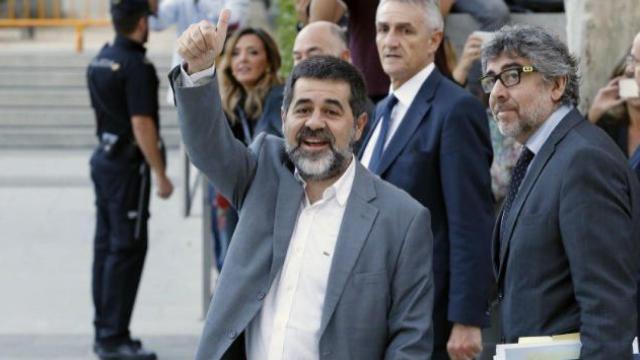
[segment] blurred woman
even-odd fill
[[[598,91],[589,110],[588,119],[607,132],[629,158],[629,164],[636,172],[640,178],[640,97],[620,98],[620,79],[632,79],[639,68],[638,59],[640,55],[640,35],[634,40],[634,45],[626,55],[617,65],[614,70],[609,83]]]
[[[620,97],[620,79],[635,79],[635,83],[640,87],[640,33],[638,33],[625,57],[620,61],[614,70],[609,83],[599,90],[590,108],[588,115],[588,120],[599,126],[610,135],[629,159],[629,165],[640,178],[640,96],[633,96],[626,98]],[[637,310],[640,314],[640,291],[637,300]],[[638,322],[636,332],[640,338],[640,322]],[[637,273],[637,283],[640,288],[640,273]]]
[[[282,137],[281,116],[280,112],[283,98],[283,86],[278,74],[281,64],[281,58],[276,44],[272,37],[262,29],[246,27],[237,31],[227,42],[219,70],[219,80],[223,109],[230,124],[234,136],[248,146],[259,133],[264,132]],[[224,256],[238,220],[236,211],[227,200],[216,194],[214,206],[217,210],[217,215],[211,220],[217,220],[218,232],[218,240],[215,245],[216,257],[218,268],[222,267]]]
[[[258,133],[265,132],[282,137],[280,112],[282,101],[283,86],[278,74],[281,63],[281,58],[274,40],[264,30],[256,28],[243,28],[236,32],[228,42],[221,66],[220,86],[223,108],[236,137],[248,146]]]

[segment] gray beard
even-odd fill
[[[349,149],[342,151],[336,150],[331,144],[329,149],[318,154],[309,153],[301,149],[299,145],[297,147],[285,142],[286,152],[298,171],[301,177],[306,181],[320,181],[330,179],[341,174],[348,165],[353,155],[352,146],[349,146]]]
[[[543,100],[539,99],[535,104],[531,113],[525,115],[517,120],[516,124],[510,124],[508,125],[497,117],[496,113],[492,111],[494,118],[497,122],[499,132],[504,136],[516,139],[523,134],[528,134],[530,135],[535,132],[554,110],[549,111],[549,108],[545,104]]]

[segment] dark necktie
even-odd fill
[[[374,173],[377,173],[378,168],[380,164],[384,150],[384,146],[386,141],[390,125],[391,119],[391,113],[396,104],[397,104],[398,100],[392,93],[386,98],[386,103],[383,109],[383,112],[381,120],[381,125],[379,135],[373,151],[371,159],[369,163],[369,170]]]
[[[501,242],[504,242],[503,236],[506,236],[505,231],[506,220],[508,216],[522,181],[526,174],[529,165],[534,156],[534,153],[526,147],[523,148],[514,168],[511,175],[511,181],[508,194],[503,208],[500,231],[501,237]]]

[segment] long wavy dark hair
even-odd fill
[[[596,123],[605,126],[628,126],[630,121],[629,114],[626,101],[623,103],[613,107],[604,112],[601,117]],[[631,52],[631,47],[629,47],[622,57],[617,61],[609,77],[609,81],[617,77],[625,75],[626,71],[626,63],[627,55]]]
[[[278,72],[281,65],[281,59],[278,48],[275,41],[265,30],[258,28],[247,27],[238,30],[227,42],[225,53],[223,54],[221,64],[221,76],[219,77],[221,94],[223,109],[232,125],[238,121],[235,109],[244,99],[243,109],[248,118],[255,120],[259,118],[262,113],[264,100],[269,91],[273,86],[282,84],[282,80],[278,77]],[[246,92],[242,85],[236,80],[232,73],[232,57],[233,49],[236,45],[241,37],[252,34],[256,35],[261,41],[266,52],[268,65],[265,71],[251,91]]]

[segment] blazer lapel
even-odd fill
[[[506,222],[504,235],[508,239],[500,247],[500,258],[497,281],[499,281],[504,271],[505,259],[517,219],[527,198],[539,176],[553,154],[557,145],[571,129],[584,119],[575,108],[567,114],[563,120],[558,124],[531,163],[531,167],[522,184],[517,194],[511,209],[507,217],[501,220]]]
[[[374,116],[373,122],[367,133],[366,133],[357,155],[357,157],[360,161],[364,153],[365,149],[381,118],[381,114],[379,114],[379,109],[385,107],[389,99],[387,98],[383,100],[376,106]]]
[[[320,334],[323,334],[330,319],[342,294],[360,253],[367,239],[378,212],[377,208],[369,203],[376,195],[372,177],[358,161],[356,165],[356,172],[351,193],[348,200],[342,221],[328,279],[321,322]]]
[[[441,80],[442,76],[438,70],[434,68],[432,72],[419,90],[404,117],[400,126],[394,134],[383,154],[380,165],[377,170],[378,175],[383,174],[386,170],[399,155],[414,134],[415,131],[424,119],[431,106],[432,99]]]
[[[277,201],[274,219],[275,220],[273,238],[273,260],[270,271],[269,282],[271,284],[275,276],[280,270],[283,264],[291,237],[295,226],[300,205],[304,195],[304,190],[301,183],[296,180],[294,176],[281,176],[278,191]],[[289,171],[287,168],[283,171]]]
[[[504,201],[498,213],[496,222],[494,224],[492,235],[492,247],[491,251],[492,259],[492,269],[494,274],[494,278],[497,280],[501,261],[500,250],[501,252],[500,243],[500,234],[499,232],[501,227],[502,215],[504,211]]]

